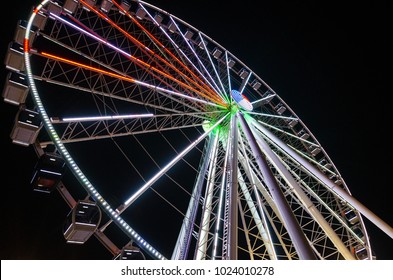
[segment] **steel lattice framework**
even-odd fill
[[[43,1],[33,12],[25,35],[24,50],[26,69],[33,103],[43,120],[44,128],[37,139],[37,150],[54,149],[66,159],[69,168],[92,200],[98,203],[106,215],[106,221],[96,230],[96,235],[115,254],[116,243],[125,240],[114,236],[111,242],[105,232],[118,230],[155,259],[278,259],[352,259],[373,257],[362,215],[377,223],[381,222],[352,197],[345,182],[324,149],[303,122],[272,88],[233,54],[202,32],[175,16],[143,1],[65,1],[64,7],[55,1]],[[230,97],[232,88],[247,96],[253,108],[252,112],[245,110]],[[30,37],[31,26],[39,26],[35,38]],[[62,183],[61,191],[69,197]],[[71,194],[74,188],[67,186]]]

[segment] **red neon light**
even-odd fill
[[[24,52],[29,52],[30,48],[29,43],[29,39],[26,39],[25,37],[24,41],[24,45],[23,43],[24,47]]]

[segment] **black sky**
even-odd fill
[[[392,140],[391,133],[393,116],[391,99],[392,91],[392,1],[258,1],[252,0],[232,1],[218,0],[160,1],[147,1],[181,18],[212,38],[239,58],[271,86],[299,116],[322,145],[333,161],[349,187],[354,197],[391,225],[393,225],[392,181],[393,165]],[[0,249],[1,259],[86,259],[111,258],[110,254],[93,238],[83,246],[67,245],[61,232],[61,224],[69,209],[57,193],[45,196],[32,191],[28,185],[36,158],[32,148],[25,148],[12,144],[9,136],[17,110],[15,106],[0,101],[1,125],[1,142],[3,149],[1,208],[1,237]],[[3,17],[1,27],[1,55],[4,59],[8,43],[12,40],[18,19],[27,19],[30,10],[39,1],[15,0],[2,3],[8,18]],[[370,222],[365,220],[374,251],[378,259],[393,259],[393,240]],[[0,80],[3,85],[7,71],[2,66]]]

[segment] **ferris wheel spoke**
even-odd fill
[[[219,159],[221,159],[219,145],[219,133],[213,136],[213,144],[211,147],[211,156],[209,159],[209,164],[207,172],[207,176],[206,185],[202,208],[201,218],[197,240],[195,259],[198,260],[208,259],[208,245],[213,243],[212,259],[217,258],[217,250],[219,235],[219,229],[221,226],[221,216],[223,196],[223,189],[220,184],[219,177],[221,174],[219,167],[225,168],[227,161],[226,162],[227,157],[224,155],[224,160],[220,162]],[[217,192],[219,196],[218,201],[218,206],[215,207],[213,198]],[[216,219],[211,218],[214,214],[214,208],[218,209]],[[213,236],[210,232],[214,225],[214,220],[216,224]]]
[[[296,139],[304,143],[306,143],[310,145],[315,145],[317,144],[306,139],[288,132],[284,130],[269,124],[260,120],[258,120],[259,123],[265,126],[270,128],[271,129],[284,134],[294,139]],[[261,113],[260,115],[262,115]],[[275,115],[274,117],[276,117]]]
[[[259,233],[268,253],[270,259],[277,259],[277,254],[274,248],[271,234],[268,227],[261,199],[257,188],[257,184],[254,178],[251,174],[252,170],[250,164],[251,160],[246,156],[241,156],[247,154],[244,139],[243,137],[239,137],[240,143],[239,158],[239,162],[243,168],[244,172],[243,176],[239,169],[238,173],[241,177],[239,182],[242,182],[240,186],[249,208],[255,221],[256,226],[258,227]],[[248,190],[247,186],[245,182],[245,178],[247,178],[247,181],[251,183],[252,190]],[[252,197],[250,191],[254,194],[254,198],[256,202],[252,202]]]
[[[328,237],[335,239],[336,247],[340,249],[344,256],[346,255],[349,260],[352,257],[348,253],[346,247],[348,248],[352,246],[355,247],[357,242],[360,246],[368,246],[350,226],[347,225],[348,221],[345,221],[342,216],[342,212],[348,211],[341,208],[337,209],[333,209],[332,206],[338,200],[343,201],[340,197],[330,189],[328,189],[311,173],[296,162],[292,161],[294,159],[288,158],[291,160],[292,166],[288,166],[289,162],[285,162],[281,160],[282,164],[285,164],[286,168],[292,175],[302,186],[307,192],[311,196],[317,201],[319,210],[324,216],[321,220],[330,221],[328,225],[321,225]],[[343,244],[341,240],[349,240],[345,242],[346,246],[343,247]],[[335,229],[333,233],[330,225],[334,226]],[[340,240],[336,240],[339,233],[341,237]],[[312,177],[317,181],[312,184]],[[317,221],[320,220],[317,216],[313,218]],[[298,174],[302,170],[303,175]],[[347,231],[342,231],[339,229],[345,229]],[[335,249],[332,248],[330,252]],[[287,154],[285,157],[288,159]],[[350,242],[350,246],[348,242]]]
[[[197,32],[200,39],[200,44],[199,48],[205,49],[205,53],[210,64],[208,65],[211,67],[214,74],[216,78],[214,78],[205,65],[207,63],[201,61],[200,55],[197,54],[194,47],[190,43],[186,36],[181,30],[176,22],[172,16],[171,21],[176,27],[176,28],[181,35],[189,50],[191,51],[197,62],[197,63],[202,69],[197,72],[203,71],[204,75],[202,76],[206,77],[207,82],[215,91],[221,98],[223,100],[227,100],[225,93],[226,92],[221,79],[218,73],[214,62],[206,46],[205,40],[203,38],[201,32]],[[218,80],[219,86],[216,81],[216,80]],[[196,68],[195,64],[192,65]]]
[[[298,202],[297,202],[299,206],[297,206],[298,208],[300,206],[301,208],[302,203],[296,199]],[[305,217],[303,218],[304,220],[307,215],[308,217],[308,215],[309,214],[303,213],[303,217]],[[277,179],[280,183],[280,180],[283,180],[279,178]],[[281,186],[284,187],[285,189],[285,186]],[[304,205],[303,208],[305,208]],[[315,252],[315,247],[314,250]],[[284,176],[283,178],[285,178]],[[315,217],[314,218],[315,220]]]
[[[313,221],[316,221],[333,243],[345,259],[354,259],[354,257],[349,251],[342,241],[337,235],[318,210],[314,204],[303,191],[297,182],[274,152],[271,150],[259,134],[254,131],[254,135],[255,135],[260,146],[269,160],[280,174],[281,176],[289,186],[288,186],[294,193],[299,200],[299,204],[304,208],[313,219]]]
[[[165,81],[165,79],[169,79],[170,81],[175,82],[176,86],[184,89],[184,91],[190,92],[194,92],[193,96],[198,96],[205,99],[210,100],[215,102],[220,100],[212,98],[210,93],[205,93],[203,88],[199,89],[196,87],[192,87],[152,65],[151,63],[148,63],[131,55],[127,52],[112,44],[105,39],[99,36],[88,28],[86,27],[82,28],[68,21],[61,17],[51,13],[52,16],[65,25],[70,26],[81,34],[93,39],[102,45],[110,48],[113,52],[118,54],[119,56],[123,56],[137,65],[142,69],[154,76],[158,80],[170,87],[174,86]],[[112,71],[118,73],[123,76],[127,76],[126,75],[114,68],[104,64],[107,68],[111,68]],[[96,61],[98,65],[103,65],[103,63],[91,57],[88,57],[91,61]],[[117,29],[121,28],[113,23]],[[195,97],[194,97],[194,100],[200,99]],[[112,54],[108,53],[109,58]],[[180,72],[177,68],[175,71]],[[61,44],[60,42],[56,42],[57,44]],[[126,31],[120,30],[124,33]],[[79,55],[83,53],[78,52]],[[154,52],[152,55],[155,57]],[[46,38],[50,38],[47,35]],[[142,48],[146,50],[146,47]]]
[[[251,102],[254,108],[258,108],[264,105],[269,103],[276,95],[275,93],[271,93],[268,89],[267,93],[269,93],[266,96]]]
[[[278,132],[282,135],[289,136],[291,139],[301,141],[299,142],[304,144],[300,146],[294,142],[293,144],[287,144],[291,149],[307,160],[311,162],[316,166],[317,166],[322,170],[327,173],[329,173],[331,178],[335,177],[339,178],[339,174],[332,168],[334,167],[329,158],[325,154],[323,158],[317,161],[314,157],[323,150],[320,144],[316,142],[312,142],[301,136],[295,135],[284,130],[276,127],[260,120],[258,120],[258,124],[259,123],[266,127],[270,129]],[[295,144],[297,147],[296,149]],[[288,141],[291,142],[293,141]]]
[[[349,203],[356,209],[377,226],[387,234],[393,238],[393,228],[373,213],[353,197],[352,197],[348,191],[343,189],[330,179],[323,173],[310,163],[308,162],[289,147],[265,128],[254,121],[253,124],[265,135],[272,141],[276,144],[302,166],[323,184],[328,188],[337,194],[340,198]]]
[[[37,154],[54,153],[62,158],[78,182],[62,193],[82,195],[107,216],[96,233],[114,234],[112,225],[154,259],[165,259],[164,254],[175,260],[195,259],[202,260],[240,259],[353,259],[374,258],[363,219],[363,215],[393,238],[393,229],[352,197],[345,182],[322,146],[299,117],[269,85],[239,59],[210,37],[181,19],[153,5],[140,0],[122,1],[65,1],[64,5],[57,1],[43,0],[32,13],[23,36],[16,37],[23,53],[21,60],[11,47],[6,67],[27,77],[27,90],[42,122],[43,133],[38,129],[34,143]],[[148,223],[157,215],[158,208],[170,235],[165,237],[158,231],[162,222]],[[6,89],[25,93],[25,89],[8,85]],[[14,61],[24,63],[25,70],[15,68]],[[90,180],[81,169],[82,165],[94,179]],[[114,244],[110,251],[114,254],[119,250]],[[149,235],[155,240],[150,244],[145,237]],[[153,247],[157,243],[164,255]],[[125,220],[132,220],[132,227]]]
[[[179,46],[171,37],[165,29],[156,22],[154,18],[145,7],[141,6],[148,15],[149,15],[150,19],[154,21],[159,27],[162,32],[173,46],[176,51],[178,52],[181,59],[187,61],[187,63],[191,65],[192,69],[197,73],[198,73],[198,77],[202,77],[202,78],[206,84],[208,84],[211,89],[216,89],[213,91],[216,95],[220,96],[218,93],[220,92],[213,82],[212,84],[211,80],[213,79],[208,79],[190,59],[183,51]],[[175,26],[178,31],[181,32],[173,16],[169,15],[170,19]],[[194,73],[186,66],[184,67],[192,73]],[[199,63],[202,67],[203,68],[204,68],[204,64],[203,63]],[[211,77],[208,71],[206,71],[207,75]],[[180,65],[185,65],[182,61]],[[199,62],[200,62],[198,55],[197,57]],[[174,58],[178,62],[178,58]],[[221,97],[221,103],[223,100],[221,95]],[[175,56],[171,54],[172,57],[176,57]]]
[[[175,83],[179,86],[183,88],[187,91],[194,91],[200,96],[202,96],[208,99],[212,99],[201,91],[194,88],[161,70],[151,64],[144,61],[115,46],[103,38],[94,33],[90,30],[86,28],[81,28],[54,14],[52,14],[53,17],[65,24],[77,30],[87,36],[108,47],[112,50],[122,55],[146,71],[151,73],[155,78],[164,82],[165,77]],[[114,23],[110,21],[110,23],[123,32],[126,31],[122,30]],[[177,72],[180,72],[177,68]],[[154,52],[152,55],[154,56]],[[145,46],[142,47],[146,48]]]
[[[292,175],[302,186],[312,198],[318,201],[319,208],[321,213],[324,212],[325,220],[329,220],[331,225],[335,224],[336,230],[334,231],[339,232],[340,228],[344,228],[352,235],[346,238],[347,239],[354,237],[361,245],[365,245],[365,243],[353,230],[343,218],[339,211],[341,209],[333,209],[330,202],[321,198],[328,196],[324,193],[329,192],[328,190],[324,189],[326,191],[321,192],[316,185],[305,181],[309,178],[305,178],[296,172],[296,168],[292,168],[286,163],[287,169]],[[284,164],[284,161],[281,162]]]
[[[288,241],[287,232],[284,226],[284,222],[282,217],[274,201],[267,190],[263,182],[260,178],[255,172],[255,168],[258,168],[252,163],[249,164],[254,168],[250,170],[245,169],[246,172],[249,172],[248,176],[253,179],[256,185],[257,190],[261,193],[264,200],[262,213],[264,213],[264,217],[266,217],[266,223],[268,222],[270,227],[273,229],[269,232],[272,239],[276,239],[279,245],[273,243],[273,247],[280,246],[280,250],[282,250],[285,255],[287,259],[292,259],[297,252],[292,252],[294,247],[288,247]],[[244,165],[246,160],[241,156],[241,164]],[[276,258],[278,258],[279,252],[277,252]]]
[[[224,100],[223,95],[222,97],[222,92],[219,87],[216,83],[214,78],[211,75],[204,65],[204,63],[200,60],[199,56],[191,45],[186,37],[186,36],[181,30],[181,29],[178,24],[175,20],[173,16],[170,16],[170,20],[173,25],[181,36],[183,40],[183,42],[191,52],[197,61],[204,71],[205,75],[204,75],[199,71],[201,70],[196,71],[201,74],[200,75],[206,79],[207,82],[222,99]],[[182,56],[183,57],[191,63],[194,69],[198,69],[195,65],[195,64],[191,62],[191,60],[189,56],[184,54],[184,52],[179,48],[177,44],[175,46],[177,50]],[[206,54],[215,73],[218,77],[218,74],[214,66],[214,64],[209,53],[207,52]],[[198,34],[204,47],[206,47],[203,39],[199,31]],[[206,78],[207,76],[209,79]]]
[[[209,105],[215,107],[222,107],[221,105],[200,99],[189,96],[175,91],[160,87],[141,81],[135,79],[127,76],[120,75],[116,73],[104,70],[74,61],[69,59],[63,58],[59,56],[50,54],[45,52],[40,52],[42,56],[50,59],[73,66],[86,70],[95,72],[95,73],[104,75],[127,82],[131,83],[148,88],[149,89],[154,90],[158,92],[167,94],[178,97],[194,102]]]
[[[95,89],[94,86],[88,87],[89,86],[83,87],[77,84],[80,82],[70,83],[56,80],[56,77],[40,76],[35,75],[33,78],[38,81],[42,81],[59,86],[62,88],[67,88],[80,91],[80,92],[91,93],[95,96],[99,96],[103,99],[108,98],[113,101],[117,101],[130,103],[138,105],[142,105],[153,110],[164,111],[177,114],[183,112],[187,112],[187,108],[197,112],[201,109],[190,104],[192,103],[185,103],[178,99],[174,99],[174,97],[168,94],[161,94],[161,98],[157,97],[156,90],[151,90],[147,91],[135,90],[121,80],[116,81],[113,85],[116,91],[110,91],[106,92],[101,89]],[[117,113],[116,108],[110,108],[110,112]],[[99,80],[102,79],[103,75],[99,76]],[[67,75],[65,73],[59,75]],[[215,110],[211,113],[217,112]],[[76,75],[73,81],[75,81]]]
[[[260,150],[257,146],[255,139],[252,135],[251,131],[247,124],[242,115],[238,113],[241,123],[243,131],[246,133],[247,138],[250,142],[253,152],[258,161],[258,164],[262,172],[268,186],[274,196],[275,202],[278,204],[279,210],[283,216],[288,231],[292,239],[296,240],[295,245],[297,251],[301,259],[315,259],[314,255],[309,244],[301,230],[301,229],[289,207],[282,192],[279,188],[271,171],[267,165],[264,157],[262,157]]]
[[[222,80],[218,72],[212,57],[208,50],[206,41],[205,40],[201,32],[197,32],[200,40],[200,44],[203,44],[198,48],[202,48],[205,52],[205,53],[209,60],[210,64],[210,65],[213,69],[216,78],[217,79],[214,79],[206,68],[204,64],[189,43],[188,44],[189,48],[192,49],[194,56],[196,57],[199,64],[203,68],[204,72],[208,75],[217,92],[223,99],[223,100],[227,100],[229,98],[225,95],[226,91]],[[215,80],[219,81],[219,85],[218,86]]]
[[[230,70],[230,61],[228,55],[228,51],[225,50],[225,69],[227,77],[227,87],[229,92],[232,92],[232,84]],[[231,97],[227,97],[227,102],[229,102],[230,98]]]
[[[245,88],[253,73],[251,71],[247,76],[247,77],[243,79],[241,86],[240,84],[239,93],[242,94],[244,93],[242,92],[246,89]]]
[[[270,235],[266,229],[265,225],[262,220],[257,209],[255,201],[252,196],[246,185],[245,180],[241,174],[240,168],[238,171],[239,175],[239,185],[245,201],[247,205],[247,210],[243,209],[242,205],[239,202],[239,206],[242,214],[242,218],[244,229],[244,233],[246,236],[247,241],[247,245],[250,249],[246,251],[252,252],[256,249],[251,249],[252,247],[250,241],[249,232],[251,232],[250,228],[250,222],[246,222],[245,213],[249,211],[251,216],[255,223],[251,225],[254,226],[258,229],[259,237],[255,237],[255,240],[258,238],[261,239],[269,255],[269,259],[276,259],[276,254],[273,249],[271,240]],[[255,245],[256,241],[253,242]]]
[[[193,232],[193,228],[196,223],[196,217],[200,200],[201,200],[204,181],[204,178],[208,171],[209,163],[210,159],[214,158],[214,154],[216,150],[215,146],[217,146],[218,136],[213,134],[209,139],[205,148],[205,152],[202,157],[200,167],[198,171],[198,176],[194,186],[185,217],[184,217],[181,229],[180,229],[177,241],[174,249],[172,255],[172,260],[184,260],[187,256],[190,249],[192,236]]]
[[[270,118],[274,118],[281,119],[289,121],[298,121],[298,118],[294,117],[289,117],[280,115],[276,115],[264,113],[254,112],[249,112],[250,115],[265,117]]]
[[[147,36],[151,40],[153,44],[163,56],[162,59],[159,55],[154,57],[159,60],[169,67],[174,70],[182,77],[186,80],[196,85],[200,88],[204,90],[209,92],[212,96],[216,95],[215,91],[204,83],[201,78],[202,76],[198,76],[171,52],[167,47],[162,44],[160,40],[139,23],[139,21],[126,10],[122,8],[118,3],[114,3],[117,7],[135,23]],[[156,18],[152,16],[145,6],[148,3],[139,3],[140,8],[149,16],[150,20],[156,24],[164,34],[166,34],[167,38],[171,38],[168,34],[160,25],[156,20]],[[192,76],[193,80],[192,80],[179,69],[185,70],[188,74]],[[176,68],[172,65],[178,64],[182,68]],[[173,60],[176,63],[172,63],[169,59]]]
[[[289,162],[280,161],[287,166],[286,168],[292,175],[314,199],[318,201],[320,212],[324,214],[324,220],[330,220],[329,225],[333,225],[335,229],[333,233],[330,226],[322,226],[326,233],[330,238],[337,239],[337,234],[340,234],[341,238],[336,241],[336,248],[340,249],[344,256],[347,255],[347,259],[351,258],[340,240],[349,240],[346,243],[346,247],[359,247],[355,244],[357,243],[361,246],[369,246],[360,238],[359,233],[355,233],[353,228],[349,226],[347,221],[342,217],[342,213],[348,211],[341,208],[332,209],[333,203],[335,206],[335,201],[339,200],[342,201],[340,197],[330,189],[328,189],[311,173],[305,169],[296,162],[291,161],[293,166],[288,166]],[[311,178],[315,178],[317,181],[313,184]],[[317,221],[319,220],[315,217],[313,218]],[[341,229],[345,229],[347,231],[341,231]],[[300,172],[301,170],[303,173],[301,176]],[[351,245],[347,245],[349,241]]]
[[[177,52],[178,52],[179,56],[184,62],[189,64],[192,68],[199,76],[203,77],[205,83],[209,85],[219,97],[223,100],[221,91],[219,87],[209,72],[201,61],[198,55],[196,55],[194,49],[189,46],[188,47],[190,48],[196,59],[196,62],[193,62],[189,56],[179,47],[178,43],[173,40],[168,33],[164,31],[165,34],[173,45]],[[173,25],[176,26],[176,30],[181,34],[182,34],[180,29],[173,16],[170,16],[170,19]],[[185,41],[186,45],[189,42]],[[184,36],[183,34],[183,38],[185,39]],[[198,68],[201,67],[202,69]]]
[[[318,222],[327,237],[331,240],[335,247],[328,249],[327,243],[323,243],[326,248],[322,256],[324,258],[329,256],[324,254],[333,254],[336,247],[338,251],[345,259],[354,259],[353,254],[348,249],[350,246],[346,243],[345,245],[342,240],[357,239],[361,244],[363,243],[357,235],[353,233],[353,232],[343,220],[344,219],[335,212],[344,210],[337,209],[333,210],[329,205],[333,199],[334,201],[338,199],[336,196],[330,197],[323,194],[331,192],[323,188],[322,192],[319,190],[317,195],[310,187],[310,179],[300,177],[295,170],[299,170],[298,163],[295,163],[294,166],[288,166],[282,158],[280,161],[284,166],[279,169],[292,173],[286,176],[288,178],[293,177],[295,180],[303,185],[308,194],[311,194],[315,200],[319,201],[319,211],[314,204],[311,208],[306,204],[311,203],[299,187],[294,187],[295,193],[306,207],[311,210],[310,213],[314,221]],[[351,232],[351,236],[348,236],[344,231],[342,234],[340,228],[345,228],[347,232]],[[300,167],[307,175],[306,176],[312,176],[314,175],[304,170]],[[317,186],[314,185],[312,189],[317,190]],[[265,145],[265,149],[268,149],[265,143],[261,145]],[[321,197],[327,197],[323,201]],[[259,136],[259,139],[263,142]],[[323,217],[321,214],[323,211]],[[304,182],[307,180],[308,183]],[[332,225],[335,229],[333,230]]]
[[[271,240],[276,239],[281,249],[284,253],[287,258],[291,259],[295,253],[290,251],[288,247],[288,242],[285,237],[288,234],[284,226],[284,222],[279,210],[276,204],[267,189],[264,183],[259,176],[254,171],[258,169],[253,162],[250,162],[251,169],[244,168],[248,177],[252,179],[254,183],[257,190],[256,194],[259,193],[262,195],[263,201],[262,207],[263,209],[261,212],[265,218],[266,226],[268,222],[274,233],[270,231],[268,232],[270,236]],[[242,166],[246,165],[246,161],[245,157],[239,154],[240,162]],[[278,245],[273,243],[272,243],[274,248]],[[278,258],[278,251],[275,258]],[[271,252],[273,256],[274,256],[274,252]]]
[[[122,206],[118,208],[119,213],[123,212],[127,208],[132,204],[145,192],[161,177],[171,168],[178,162],[190,151],[196,147],[196,145],[209,135],[209,133],[217,127],[226,117],[225,115],[207,131],[200,136],[181,152],[174,158],[156,174],[149,180],[136,192],[124,202]]]
[[[265,203],[271,207],[278,217],[280,217],[280,213],[273,199],[265,186],[265,185],[261,179],[260,180],[260,175],[256,174],[255,171],[257,168],[256,163],[250,162],[249,164],[251,169],[247,168],[246,168],[244,169],[248,177],[254,182],[257,189],[264,199]],[[239,162],[240,162],[242,166],[246,166],[247,167],[246,158],[243,154],[239,154]]]
[[[239,210],[240,219],[242,226],[243,224],[243,230],[246,241],[247,247],[248,248],[243,250],[247,252],[248,252],[250,260],[254,260],[254,250],[250,239],[249,232],[246,225],[248,225],[247,224],[244,211],[243,210],[240,202],[240,200],[238,204]],[[240,249],[243,249],[241,248],[243,247],[239,246]]]
[[[166,98],[175,101],[171,103],[164,99],[155,97],[155,95],[151,93],[160,90],[153,85],[149,87],[151,92],[145,91],[139,89],[135,90],[126,82],[119,79],[108,81],[108,78],[104,78],[105,74],[98,74],[98,81],[102,80],[103,83],[111,84],[112,89],[105,92],[104,87],[99,84],[101,83],[91,84],[86,82],[92,75],[91,73],[83,72],[83,68],[78,68],[74,71],[68,70],[66,71],[61,67],[60,62],[58,67],[47,62],[40,76],[34,76],[34,79],[41,81],[45,81],[66,88],[71,88],[83,92],[90,92],[104,97],[108,97],[114,100],[118,100],[146,106],[155,109],[161,109],[166,111],[179,112],[189,108],[193,110],[200,110],[200,106],[195,106],[191,103],[187,103],[181,100],[175,98],[170,94],[162,92],[160,96],[165,96]],[[85,55],[76,49],[64,44],[45,34],[41,34],[42,37],[47,39],[63,48],[68,49],[97,64],[98,65],[103,65],[101,62],[93,57]],[[123,72],[108,65],[104,65],[109,70],[114,73],[124,76]],[[164,108],[163,104],[168,104]]]
[[[229,152],[229,169],[226,173],[227,178],[226,181],[226,196],[224,218],[223,250],[223,259],[233,260],[234,259],[238,259],[238,253],[237,249],[238,245],[237,233],[238,223],[238,172],[238,137],[239,139],[238,130],[238,126],[237,115],[233,115],[231,119],[230,130],[228,137],[230,139]]]
[[[158,51],[164,56],[162,57],[155,53],[149,48],[142,43],[137,40],[123,30],[116,26],[122,33],[126,33],[132,40],[138,46],[139,46],[142,52],[148,52],[149,57],[151,57],[164,65],[177,73],[178,76],[186,82],[190,83],[193,87],[188,86],[184,83],[179,81],[177,82],[189,88],[193,91],[196,91],[196,93],[209,99],[212,101],[223,104],[221,99],[217,98],[217,95],[210,87],[206,86],[199,76],[196,75],[182,62],[170,51],[151,33],[145,28],[131,15],[127,11],[123,11],[147,36],[158,49]],[[145,11],[151,17],[152,21],[156,21],[155,20],[144,7],[140,2],[140,7],[142,7]],[[187,75],[183,73],[183,69],[192,76],[192,79]],[[173,63],[167,59],[172,59],[176,62]],[[178,64],[181,68],[177,68],[174,64]],[[97,11],[99,14],[101,12]],[[115,5],[119,6],[118,4]]]
[[[58,132],[61,136],[61,140],[64,144],[86,141],[120,137],[150,133],[184,129],[195,127],[200,127],[206,118],[206,113],[183,113],[181,114],[165,114],[155,115],[151,114],[131,115],[90,116],[82,117],[58,118],[51,117],[52,124],[55,125]],[[52,143],[43,141],[39,143],[42,147]]]

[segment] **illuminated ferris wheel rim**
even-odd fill
[[[155,249],[121,218],[119,209],[114,210],[105,200],[90,182],[70,155],[63,142],[53,127],[53,121],[47,114],[35,85],[31,67],[30,59],[29,38],[33,20],[39,11],[51,1],[45,0],[35,9],[29,21],[26,33],[24,48],[26,66],[28,79],[31,87],[31,92],[35,103],[44,122],[44,125],[52,140],[72,171],[89,194],[111,218],[112,221],[121,228],[140,246],[156,258],[165,259],[165,257]],[[220,125],[229,116],[230,110],[229,102],[216,90],[217,97],[210,96],[211,99],[207,98],[202,100],[194,97],[185,96],[180,94],[177,96],[218,108],[224,108],[224,114],[214,122],[204,126],[205,132],[195,142],[200,142]],[[240,87],[238,91],[234,89],[230,91],[230,95],[238,106],[230,115],[231,116],[239,114],[239,110],[252,116],[259,113],[252,109],[258,106],[259,100],[251,102],[246,98],[247,94],[243,95]],[[253,126],[260,131],[265,129],[259,122],[252,121]],[[127,205],[139,197],[138,192],[124,203]],[[206,96],[209,96],[209,87],[200,86],[201,90]],[[347,188],[345,192],[340,192],[345,201],[348,197],[349,191]],[[328,180],[323,182],[333,189],[337,187]],[[276,95],[254,72],[253,74],[275,95]],[[161,88],[160,91],[165,91],[169,94],[176,94],[176,92]],[[139,1],[138,2],[149,6],[159,10],[159,9],[145,2]],[[292,118],[301,122],[292,111]],[[314,137],[313,144],[317,145],[322,148]],[[214,103],[221,98],[222,100],[221,104]],[[287,110],[291,109],[281,100]],[[145,83],[139,82],[144,86],[150,86]],[[112,118],[112,116],[106,116],[103,118]],[[297,157],[300,161],[302,157]],[[232,58],[236,59],[231,53]],[[286,152],[291,153],[288,149]],[[334,171],[339,175],[337,170]],[[267,129],[264,133],[268,133]],[[226,52],[227,56],[230,53]],[[275,136],[271,135],[272,139]],[[306,165],[308,163],[302,162]],[[346,187],[344,182],[344,189]]]
[[[87,192],[111,218],[111,220],[126,232],[130,237],[136,243],[154,258],[161,259],[167,259],[138,234],[126,221],[121,218],[119,210],[112,208],[90,182],[76,163],[71,156],[51,123],[57,122],[48,116],[42,102],[35,84],[30,62],[30,47],[29,42],[32,28],[32,24],[36,15],[51,1],[49,0],[44,0],[36,7],[28,21],[26,28],[24,47],[24,55],[27,75],[33,99],[50,137],[57,148],[78,180]],[[60,121],[84,121],[126,118],[133,118],[135,115],[129,116],[102,116],[92,117],[70,118],[64,118]],[[224,119],[223,117],[222,119],[211,126],[208,129],[204,134],[206,136],[218,126]],[[220,107],[213,103],[197,100],[199,102],[205,103],[209,105]],[[129,204],[136,197],[132,196],[125,204]],[[193,100],[194,98],[182,95],[182,96]],[[148,114],[142,117],[148,117],[152,115]],[[175,92],[169,92],[172,94],[178,94]],[[51,16],[58,18],[55,14]]]
[[[42,104],[37,90],[34,84],[34,79],[30,73],[32,72],[30,67],[28,43],[29,37],[29,31],[35,16],[48,1],[43,1],[34,12],[30,19],[26,34],[25,49],[25,53],[26,63],[29,81],[32,85],[32,91],[34,99],[38,107],[40,113],[43,118],[47,131],[49,131],[52,139],[57,147],[72,169],[74,173],[87,191],[101,206],[112,218],[113,221],[122,227],[131,234],[132,238],[137,239],[138,243],[151,251],[157,258],[162,258],[164,257],[142,239],[120,216],[118,212],[112,209],[89,181],[78,166],[71,157],[55,131],[49,118]],[[241,107],[249,111],[252,109],[252,104],[237,91],[233,90],[231,93],[237,103]],[[218,122],[210,129],[213,130],[215,126],[221,122]]]
[[[131,239],[147,252],[155,258],[165,260],[166,258],[138,234],[126,221],[122,219],[118,212],[111,207],[94,187],[76,163],[72,158],[64,145],[61,141],[54,128],[50,119],[47,114],[37,90],[32,73],[29,56],[30,56],[29,40],[30,32],[34,18],[37,14],[50,0],[44,0],[37,7],[29,19],[25,37],[24,52],[27,76],[30,84],[31,94],[41,116],[45,126],[53,142],[66,161],[71,170],[87,192],[102,209],[106,212],[113,222],[117,224],[121,228],[129,235]]]
[[[38,107],[40,113],[43,118],[46,128],[50,133],[51,137],[58,149],[66,160],[74,173],[87,191],[101,206],[112,218],[113,221],[122,227],[133,236],[132,237],[141,245],[152,252],[157,258],[162,258],[164,257],[148,244],[121,218],[117,211],[112,209],[89,181],[78,166],[71,157],[53,127],[51,121],[42,105],[38,92],[35,86],[33,77],[30,73],[32,72],[30,67],[28,43],[29,37],[29,31],[35,16],[49,1],[43,1],[35,10],[29,21],[29,24],[26,32],[25,51],[26,65],[29,80],[32,85],[32,91],[34,99]],[[235,102],[241,107],[249,111],[252,106],[248,100],[244,98],[235,98],[236,97],[240,95],[238,91],[232,90],[232,95],[235,99]],[[215,126],[219,124],[221,122],[217,122]],[[244,96],[240,94],[241,97],[245,97]],[[214,126],[210,129],[213,130]]]

